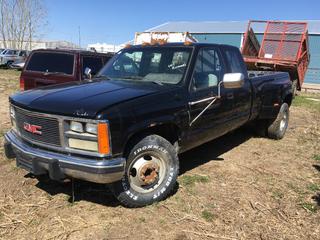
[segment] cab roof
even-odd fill
[[[152,44],[140,45],[131,45],[127,48],[136,48],[161,47],[195,47],[193,48],[202,47],[230,47],[239,49],[236,47],[231,45],[221,44],[207,43],[193,42],[189,42],[186,44],[182,42],[177,42],[179,43],[170,43],[160,44],[156,44],[150,45]]]
[[[34,52],[50,52],[69,53],[76,54],[93,55],[100,55],[109,56],[113,56],[113,53],[104,53],[92,51],[80,49],[69,49],[58,48],[54,49],[38,49],[31,51]]]

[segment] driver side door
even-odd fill
[[[230,126],[232,118],[233,94],[232,89],[221,88],[221,98],[216,98],[218,94],[218,85],[222,80],[225,73],[225,66],[223,62],[221,54],[218,48],[212,48],[214,47],[207,48],[206,47],[200,49],[198,53],[194,71],[192,77],[191,86],[188,104],[189,106],[189,114],[190,118],[189,122],[188,141],[196,146],[209,141],[226,133]]]

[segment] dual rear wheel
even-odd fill
[[[278,140],[283,138],[285,134],[288,127],[289,119],[289,107],[287,103],[283,103],[281,106],[279,111],[275,119],[267,120],[257,120],[255,123],[255,129],[258,135],[262,136],[266,136],[269,138]]]

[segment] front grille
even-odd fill
[[[59,147],[61,146],[59,130],[59,123],[57,119],[44,116],[41,116],[41,114],[34,113],[23,110],[19,108],[15,108],[15,115],[17,128],[22,137],[32,142],[46,144]],[[23,128],[25,124],[40,126],[41,135],[27,131]]]

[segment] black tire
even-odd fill
[[[142,207],[165,199],[173,190],[175,186],[179,170],[179,163],[177,153],[172,144],[165,139],[157,135],[151,135],[144,138],[139,142],[133,146],[128,155],[125,174],[121,181],[116,182],[110,185],[111,190],[115,196],[123,206],[132,208],[135,207]]]
[[[279,112],[275,120],[271,121],[268,125],[267,132],[267,136],[272,139],[282,139],[284,136],[288,126],[289,118],[289,107],[287,103],[283,103],[280,108]]]
[[[13,64],[13,61],[9,61],[6,63],[6,67],[9,68],[10,68],[11,64]]]

